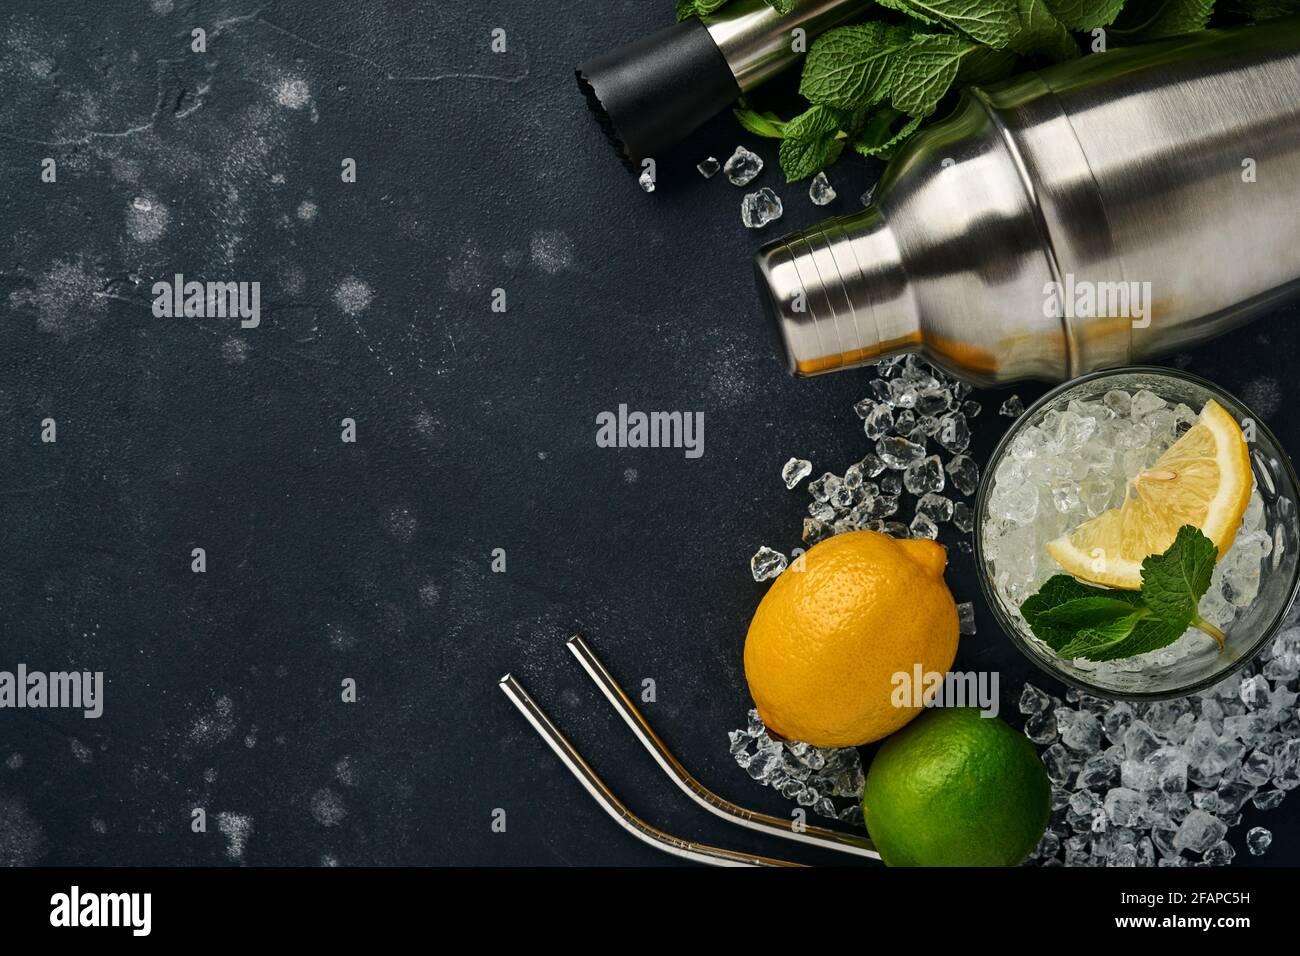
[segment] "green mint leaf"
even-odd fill
[[[912,42],[896,53],[891,64],[890,101],[895,108],[914,117],[924,117],[933,112],[956,80],[962,59],[980,49],[979,45],[971,41],[945,34],[920,34]]]
[[[837,160],[847,140],[838,138],[835,134],[810,139],[796,139],[788,137],[782,141],[779,150],[779,161],[787,182],[794,182],[814,175]]]
[[[1145,617],[1136,621],[1130,633],[1118,643],[1102,644],[1083,649],[1077,656],[1094,661],[1114,660],[1138,655],[1167,646],[1178,640],[1187,629],[1175,626],[1154,617]]]
[[[724,5],[729,0],[676,0],[676,19],[680,21],[693,17],[701,17],[712,13]]]
[[[1020,22],[1020,30],[1010,42],[1010,48],[1021,55],[1040,55],[1054,61],[1076,58],[1080,53],[1079,47],[1065,26],[1052,11],[1045,0],[1018,0],[1018,14]]]
[[[1184,525],[1179,530],[1173,543],[1164,554],[1148,556],[1142,563],[1142,600],[1156,616],[1182,631],[1188,627],[1196,615],[1200,600],[1208,589],[1217,559],[1217,549],[1213,542],[1194,526]]]
[[[925,24],[941,24],[952,28],[968,37],[995,49],[1005,49],[1020,29],[1018,0],[878,0],[880,5],[905,14]]]
[[[1080,628],[1072,639],[1056,651],[1059,656],[1066,659],[1083,658],[1091,660],[1106,659],[1129,638],[1140,619],[1140,615],[1132,612],[1096,626]]]
[[[1110,25],[1125,6],[1125,0],[1049,0],[1049,5],[1054,16],[1068,29],[1078,31],[1089,31]]]
[[[755,135],[770,138],[784,138],[786,123],[779,118],[776,114],[769,111],[761,112],[750,109],[735,108],[732,113],[743,128]]]
[[[890,158],[899,146],[916,131],[922,121],[921,117],[911,118],[890,106],[883,106],[869,113],[859,125],[852,141],[854,150],[863,156],[885,159]]]
[[[1131,600],[1108,596],[1091,596],[1072,599],[1042,612],[1041,619],[1052,625],[1072,627],[1080,629],[1101,627],[1135,615],[1143,616],[1150,612],[1140,606],[1140,596],[1128,591],[1132,596]]]
[[[1069,575],[1060,574],[1048,579],[1036,594],[1025,600],[1020,607],[1021,613],[1035,635],[1056,651],[1065,646],[1076,636],[1077,629],[1071,626],[1054,624],[1046,616],[1049,611],[1075,600],[1114,595],[1111,591],[1083,584]]]
[[[872,106],[885,99],[891,89],[893,56],[912,42],[913,34],[908,28],[873,22],[831,29],[814,42],[807,57],[799,91],[812,103],[841,109],[854,110]]]
[[[811,176],[836,160],[842,151],[845,141],[839,134],[844,121],[843,112],[821,105],[816,105],[784,124],[784,137],[780,149],[780,163],[788,183]]]

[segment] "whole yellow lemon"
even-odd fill
[[[923,673],[948,671],[955,657],[960,626],[955,602],[943,579],[947,556],[944,547],[930,540],[901,540],[871,531],[843,532],[816,545],[777,578],[757,608],[747,634],[744,655],[745,672],[754,703],[768,728],[781,736],[820,747],[856,746],[884,738],[919,714],[921,687],[913,687],[915,706],[898,706],[895,675],[903,674],[912,682],[917,664]]]

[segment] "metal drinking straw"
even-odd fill
[[[810,825],[797,828],[792,821],[743,808],[717,795],[698,782],[670,751],[632,701],[582,637],[576,635],[567,641],[567,646],[610,703],[668,776],[693,801],[716,816],[752,830],[877,861],[880,855],[867,838]]]
[[[646,823],[630,811],[614,794],[513,676],[507,673],[499,682],[501,689],[588,792],[619,825],[640,840],[675,856],[695,862],[719,866],[756,866],[793,867],[801,864],[709,846],[670,835]]]

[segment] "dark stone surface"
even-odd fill
[[[573,84],[573,64],[670,21],[670,3],[610,0],[540,15],[536,3],[271,3],[112,2],[84,21],[74,5],[14,0],[0,16],[0,309],[6,334],[0,383],[2,666],[106,671],[105,717],[93,722],[64,711],[0,711],[0,863],[95,864],[663,864],[669,859],[621,834],[585,796],[495,687],[512,670],[637,813],[671,831],[746,849],[766,846],[694,809],[653,767],[562,646],[581,629],[624,683],[658,682],[649,717],[689,767],[723,795],[781,814],[787,804],[749,781],[728,756],[725,732],[743,723],[748,703],[739,657],[746,623],[764,588],[749,579],[747,560],[758,545],[796,546],[806,494],[784,492],[777,472],[792,453],[839,472],[867,448],[852,407],[866,380],[855,372],[803,383],[785,377],[762,327],[747,260],[762,238],[739,225],[740,190],[690,170],[707,153],[725,158],[738,141],[759,148],[788,213],[767,235],[855,208],[874,171],[850,158],[832,171],[841,199],[825,211],[779,181],[774,152],[721,117],[662,169],[661,190],[647,197],[616,161]],[[1290,373],[1298,357],[1289,312],[1174,360],[1244,396],[1293,448],[1300,444]],[[616,406],[705,412],[706,454],[694,462],[673,451],[597,449],[593,417]],[[173,275],[262,282],[262,326],[242,331],[229,319],[154,319],[149,287]],[[1031,672],[979,606],[979,636],[963,640],[959,667],[1000,670],[1007,713]],[[1265,863],[1300,861],[1300,799],[1266,816],[1277,837]],[[1009,422],[995,413],[1005,393],[983,393],[975,450],[985,456]],[[958,600],[979,600],[970,558],[954,555],[950,581]],[[507,29],[508,54],[488,51],[491,28]],[[57,184],[38,181],[41,158],[58,160]],[[207,54],[188,51],[193,26],[208,30]],[[40,420],[58,420],[58,444],[39,442]],[[339,442],[342,418],[357,419],[359,443]],[[191,548],[207,549],[207,574],[189,572]],[[190,832],[191,808],[208,810],[208,833]],[[358,160],[359,182],[340,182],[342,158]],[[358,681],[360,702],[340,702],[343,679]],[[490,311],[491,289],[507,290],[508,313]],[[490,832],[493,808],[508,811],[506,834]],[[506,549],[507,573],[490,573],[495,548]],[[373,296],[357,310],[354,278]]]

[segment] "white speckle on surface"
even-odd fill
[[[297,215],[299,219],[305,222],[311,222],[317,217],[318,211],[318,207],[315,202],[308,200],[304,200],[299,205],[297,211]]]
[[[539,230],[532,235],[530,243],[530,254],[533,264],[540,270],[549,275],[554,275],[571,268],[573,255],[572,242],[568,235],[559,230]]]
[[[227,841],[226,853],[227,857],[233,860],[239,860],[243,858],[247,845],[248,839],[252,831],[253,823],[252,817],[245,814],[223,811],[217,814],[217,822],[218,828]]]
[[[223,696],[217,698],[211,711],[200,714],[192,721],[188,735],[191,742],[200,745],[212,745],[227,740],[235,730],[235,724],[233,717],[233,703],[229,697]]]
[[[1272,416],[1280,407],[1282,398],[1282,392],[1279,382],[1274,378],[1265,376],[1250,381],[1242,390],[1242,398],[1252,411],[1264,417]]]
[[[328,642],[333,649],[340,651],[350,650],[355,645],[355,638],[345,625],[338,623],[330,623],[325,629]]]
[[[347,811],[339,794],[327,787],[318,790],[311,796],[310,809],[313,817],[321,826],[332,827],[339,825],[346,816]]]
[[[246,341],[238,337],[231,336],[222,341],[221,350],[223,359],[230,364],[243,364],[247,359],[250,348]]]
[[[340,309],[349,316],[356,317],[368,308],[373,298],[373,292],[367,283],[353,275],[344,279],[336,288],[333,295],[333,299]]]
[[[173,0],[151,0],[151,8],[155,14],[162,15],[170,14],[174,8]]]
[[[93,760],[93,755],[90,747],[83,742],[75,738],[70,738],[70,744],[71,752],[76,760],[81,763],[89,763]]]
[[[334,769],[335,778],[342,784],[349,787],[355,786],[356,780],[356,775],[352,759],[350,755],[345,755],[336,762]]]
[[[135,196],[128,205],[127,214],[127,231],[131,239],[137,242],[151,242],[160,238],[166,230],[170,216],[168,208],[154,197],[147,194]]]
[[[82,254],[72,259],[65,259],[54,262],[49,270],[34,279],[31,289],[18,289],[9,294],[10,305],[16,308],[34,309],[40,330],[69,337],[89,330],[97,325],[105,310],[106,300],[102,294],[106,282],[93,264]]]
[[[274,92],[276,102],[283,107],[295,110],[301,109],[311,103],[311,95],[309,86],[305,80],[294,78],[287,78],[277,83]]]
[[[410,510],[404,506],[398,506],[389,511],[385,521],[386,528],[389,533],[403,543],[411,541],[415,534],[417,527],[417,520]]]
[[[483,254],[477,242],[470,238],[465,240],[458,255],[450,260],[447,273],[447,283],[449,288],[458,292],[472,291],[481,288],[484,282]]]
[[[102,835],[107,833],[107,824],[102,818],[96,817],[92,817],[90,823],[92,830],[96,833]]]
[[[296,296],[302,293],[305,287],[306,279],[305,274],[302,269],[295,265],[291,265],[285,268],[280,278],[280,282],[285,292],[291,296]]]
[[[338,867],[341,865],[339,859],[335,854],[327,853],[321,856],[320,866],[329,868]]]
[[[441,595],[441,591],[437,583],[433,581],[426,581],[419,586],[419,599],[421,606],[427,609],[432,608],[437,605]]]
[[[0,866],[30,866],[43,855],[45,842],[42,828],[18,799],[0,796]]]
[[[632,484],[636,483],[638,481],[639,477],[638,471],[634,468],[627,468],[623,473],[623,479],[625,483]]]
[[[213,784],[216,780],[218,775],[215,768],[206,768],[203,772],[203,778],[206,784]]]

